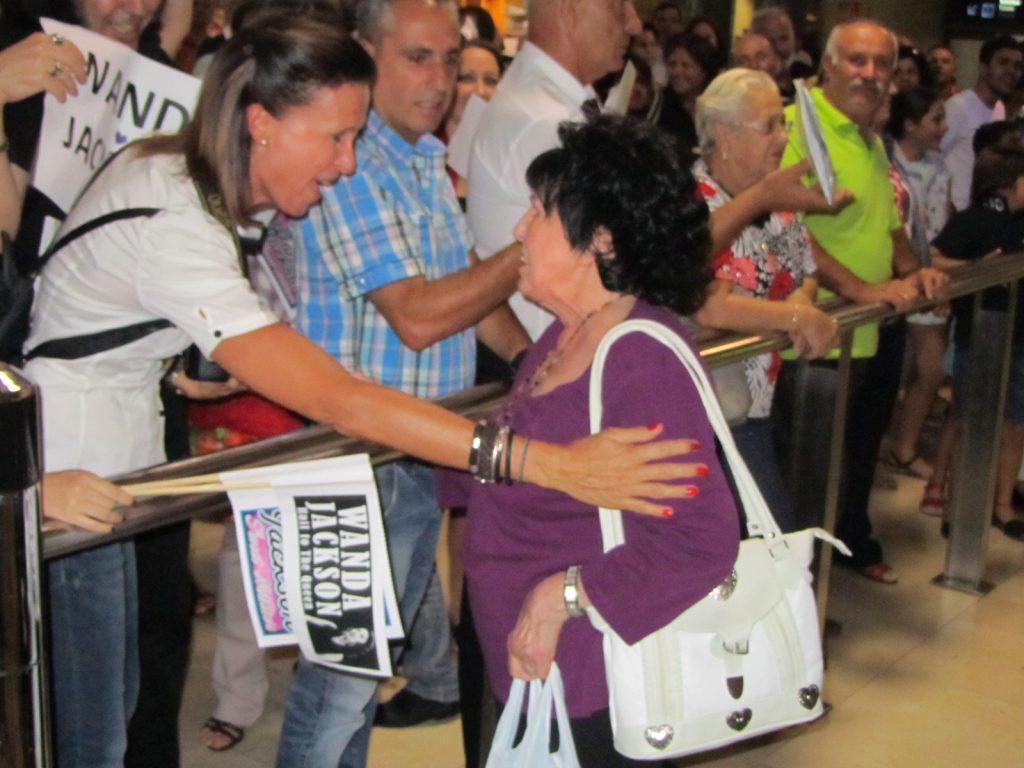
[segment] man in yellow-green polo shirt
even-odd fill
[[[826,78],[824,87],[812,89],[812,96],[839,187],[851,191],[854,202],[836,213],[806,214],[804,220],[813,238],[819,281],[827,290],[822,295],[838,294],[861,304],[887,303],[903,310],[922,294],[931,296],[945,287],[946,278],[933,270],[921,269],[899,221],[888,173],[888,159],[874,125],[890,84],[896,56],[896,41],[890,30],[872,21],[860,20],[838,25],[830,35],[822,61]],[[895,571],[883,561],[881,545],[872,538],[867,506],[878,449],[895,401],[903,346],[902,322],[892,330],[883,330],[881,348],[877,325],[857,329],[852,350],[855,360],[852,374],[844,455],[843,491],[836,532],[855,553],[844,563],[880,583],[896,583]],[[794,135],[781,162],[786,167],[803,159],[806,153],[802,142]],[[786,116],[796,118],[791,106]]]

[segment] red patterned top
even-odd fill
[[[812,257],[808,232],[798,217],[790,213],[773,213],[748,225],[730,246],[714,255],[712,264],[715,278],[732,282],[734,292],[768,300],[784,301],[816,268]],[[778,352],[771,352],[744,360],[746,378],[750,390],[752,403],[748,416],[752,418],[765,418],[769,415],[780,364]],[[693,168],[699,192],[712,212],[732,198],[712,177],[703,160],[698,160]]]

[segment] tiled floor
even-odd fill
[[[826,699],[834,709],[814,725],[716,755],[684,760],[678,765],[736,768],[1024,768],[1024,547],[990,529],[987,577],[997,587],[983,599],[934,586],[930,580],[941,571],[945,552],[936,521],[916,512],[922,482],[901,477],[893,490],[875,491],[873,518],[889,559],[901,575],[898,586],[880,586],[841,570],[833,572],[828,616],[842,626],[827,639]],[[247,768],[272,765],[282,708],[293,657],[286,654],[272,661],[272,687],[266,715],[234,750],[216,755],[199,746],[195,736],[213,704],[208,677],[213,641],[213,619],[197,619],[193,663],[182,716],[183,767],[190,768]],[[369,763],[372,768],[455,768],[464,766],[458,721],[443,725],[396,731],[374,730]],[[212,584],[219,527],[201,522],[194,529],[195,568],[201,583]]]

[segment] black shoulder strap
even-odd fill
[[[142,207],[113,211],[86,222],[80,225],[58,239],[40,256],[36,268],[38,272],[56,253],[75,240],[107,224],[121,220],[140,217],[151,217],[160,212],[160,208]]]
[[[76,359],[123,346],[164,328],[172,327],[172,323],[164,318],[79,336],[55,339],[42,343],[28,352],[24,358],[26,362],[37,357],[64,359]],[[206,175],[194,168],[190,168],[199,198],[205,210],[212,215],[227,229],[233,240],[242,274],[248,277],[248,267],[243,247],[236,228],[232,224],[216,186]],[[54,242],[40,258],[36,268],[40,270],[55,253],[76,239],[98,228],[115,221],[142,216],[150,217],[160,212],[160,208],[128,208],[103,215],[81,225]],[[96,173],[96,177],[105,169],[106,164]]]
[[[36,346],[23,357],[25,361],[38,357],[52,358],[68,360],[81,358],[129,344],[162,329],[172,327],[172,323],[165,319],[157,319],[128,326],[76,336],[53,339]]]
[[[125,345],[172,325],[167,319],[158,319],[93,333],[53,339],[36,346],[23,357],[25,362],[37,357],[64,359],[77,359]],[[160,212],[160,208],[140,207],[123,209],[105,214],[80,225],[55,241],[39,259],[37,266],[38,271],[60,250],[75,240],[105,225],[117,221],[140,217],[151,217]]]

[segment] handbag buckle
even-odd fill
[[[745,655],[749,654],[749,637],[734,641],[723,641],[722,646],[724,650],[728,653],[736,655]]]

